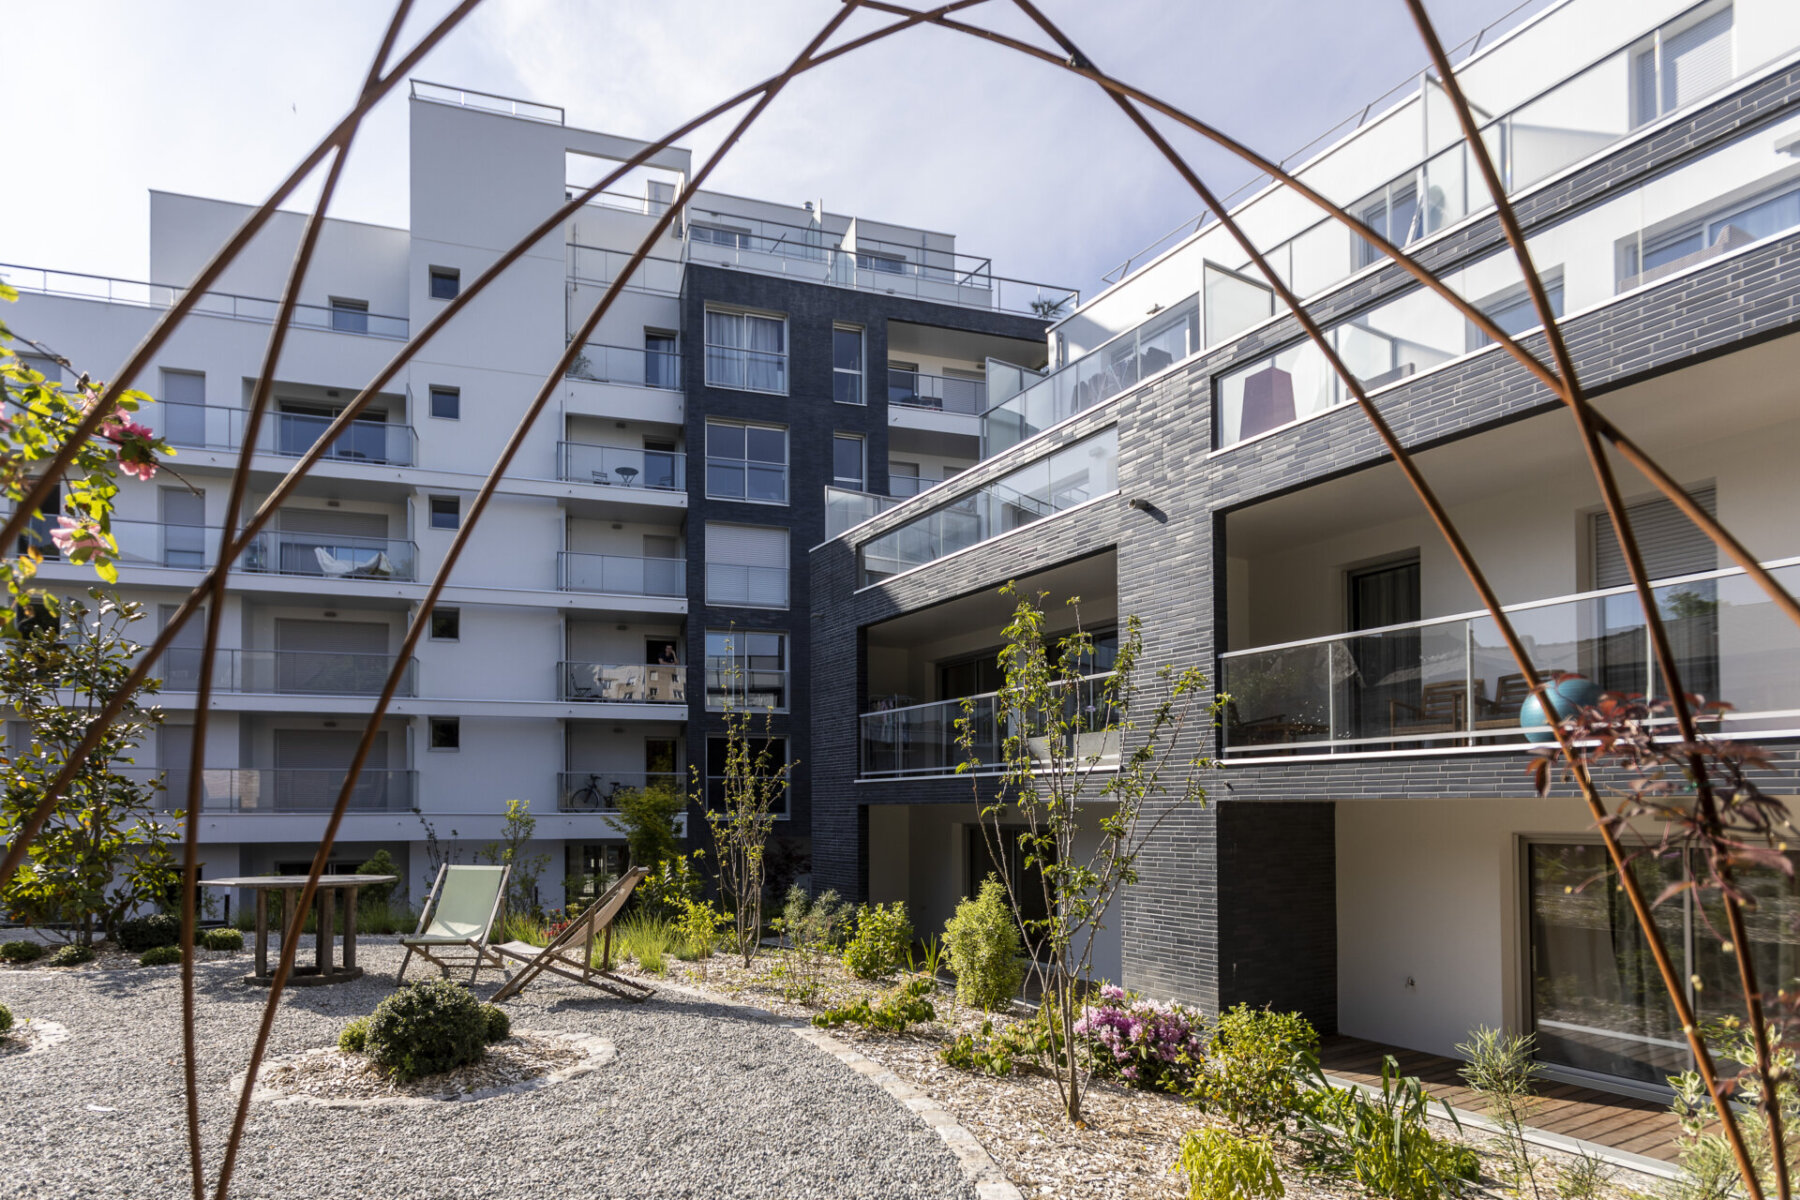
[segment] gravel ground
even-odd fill
[[[534,987],[507,1005],[515,1029],[589,1033],[615,1042],[618,1061],[589,1075],[546,1089],[474,1103],[344,1110],[257,1104],[231,1189],[234,1197],[483,1197],[778,1198],[974,1198],[974,1192],[943,1142],[876,1087],[753,1010],[665,992],[638,1006],[559,981]],[[40,1054],[9,1056],[0,1072],[0,1129],[8,1130],[0,1195],[40,1197],[169,1197],[188,1188],[181,1078],[178,971],[169,967],[79,972],[0,971],[0,997],[17,1015],[61,1022],[71,1039]],[[247,1061],[266,991],[243,983],[249,957],[199,963],[202,1124],[210,1177],[215,1173],[236,1100],[227,1082]],[[271,1055],[334,1044],[339,1027],[389,994],[401,951],[389,940],[361,941],[358,956],[370,975],[351,984],[288,991],[271,1040]],[[485,971],[475,991],[485,999],[500,985],[499,972]]]

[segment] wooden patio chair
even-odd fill
[[[1493,700],[1484,702],[1478,698],[1476,728],[1482,730],[1511,727],[1517,727],[1522,704],[1530,694],[1524,675],[1519,673],[1510,673],[1499,676],[1496,686],[1496,695]]]
[[[463,965],[460,953],[453,959],[444,952],[466,950],[471,952],[471,985],[483,964],[505,969],[505,961],[486,943],[503,907],[511,866],[460,865],[442,864],[413,936],[400,939],[408,949],[396,980],[401,982],[414,952],[439,967],[446,975],[452,966]]]
[[[649,874],[647,867],[632,868],[541,949],[518,941],[492,947],[500,956],[524,964],[491,999],[495,1004],[517,995],[543,971],[601,990],[623,999],[640,1002],[655,993],[651,987],[611,972],[610,951],[613,925],[636,886]],[[602,941],[601,965],[593,965],[595,940]]]
[[[1459,732],[1463,730],[1468,686],[1461,680],[1428,684],[1423,687],[1419,704],[1415,705],[1398,699],[1390,700],[1390,733],[1397,738],[1422,734]]]

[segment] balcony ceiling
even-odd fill
[[[1800,376],[1800,336],[1794,334],[1596,397],[1595,404],[1658,459],[1699,443],[1740,437],[1765,428],[1800,451],[1800,425],[1794,422],[1793,380]],[[1291,549],[1393,521],[1424,516],[1418,500],[1393,463],[1384,463],[1233,512],[1228,519],[1228,537],[1235,555],[1248,546],[1260,555]],[[1590,473],[1567,414],[1561,409],[1426,451],[1416,457],[1422,471],[1447,506],[1456,507],[1576,473],[1585,479]],[[1615,458],[1622,490],[1631,499],[1653,491],[1632,467]]]
[[[1001,641],[1000,632],[1009,619],[1017,601],[1001,595],[996,585],[867,628],[868,645],[915,648],[946,639],[963,637],[973,630],[992,629],[994,643]],[[1089,628],[1113,622],[1117,617],[1117,553],[1110,550],[1049,569],[1018,581],[1030,593],[1047,592],[1046,611],[1053,628],[1060,628],[1066,621],[1065,601],[1072,596],[1082,597],[1081,619]]]
[[[1044,342],[989,335],[968,331],[889,320],[887,330],[889,356],[910,362],[909,356],[936,357],[959,360],[976,366],[989,357],[1036,369],[1041,368],[1047,360]]]

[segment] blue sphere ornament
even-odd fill
[[[1556,722],[1571,716],[1581,708],[1597,704],[1603,693],[1599,686],[1581,675],[1569,675],[1545,685],[1545,695],[1549,698]],[[1520,706],[1519,721],[1521,727],[1547,725],[1554,722],[1546,718],[1539,696],[1534,694],[1527,697]],[[1553,733],[1541,729],[1526,733],[1527,741],[1544,742],[1553,740]]]

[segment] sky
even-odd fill
[[[349,107],[392,9],[376,0],[6,0],[7,95],[15,163],[0,197],[0,262],[143,280],[148,269],[148,192],[157,189],[258,203]],[[795,79],[714,172],[709,188],[957,234],[959,251],[992,258],[996,275],[1096,290],[1102,274],[1200,211],[1198,199],[1096,86],[1071,74],[951,30],[920,26]],[[1099,67],[1197,115],[1267,154],[1281,159],[1418,72],[1428,60],[1402,0],[1038,0]],[[783,67],[840,5],[832,0],[487,0],[411,73],[420,78],[564,107],[571,126],[651,139]],[[332,215],[404,227],[408,210],[405,88],[399,88],[364,122]],[[1454,46],[1496,22],[1497,33],[1549,4],[1544,0],[1428,0],[1441,37]],[[1248,181],[1250,169],[1173,126],[1170,138],[1221,195]],[[988,0],[962,16],[1027,40],[1043,41],[1008,0]],[[401,40],[407,46],[451,6],[450,0],[418,0]],[[731,126],[728,116],[684,139],[700,162]],[[835,42],[893,19],[867,11],[853,16]],[[316,179],[287,206],[309,208]]]

